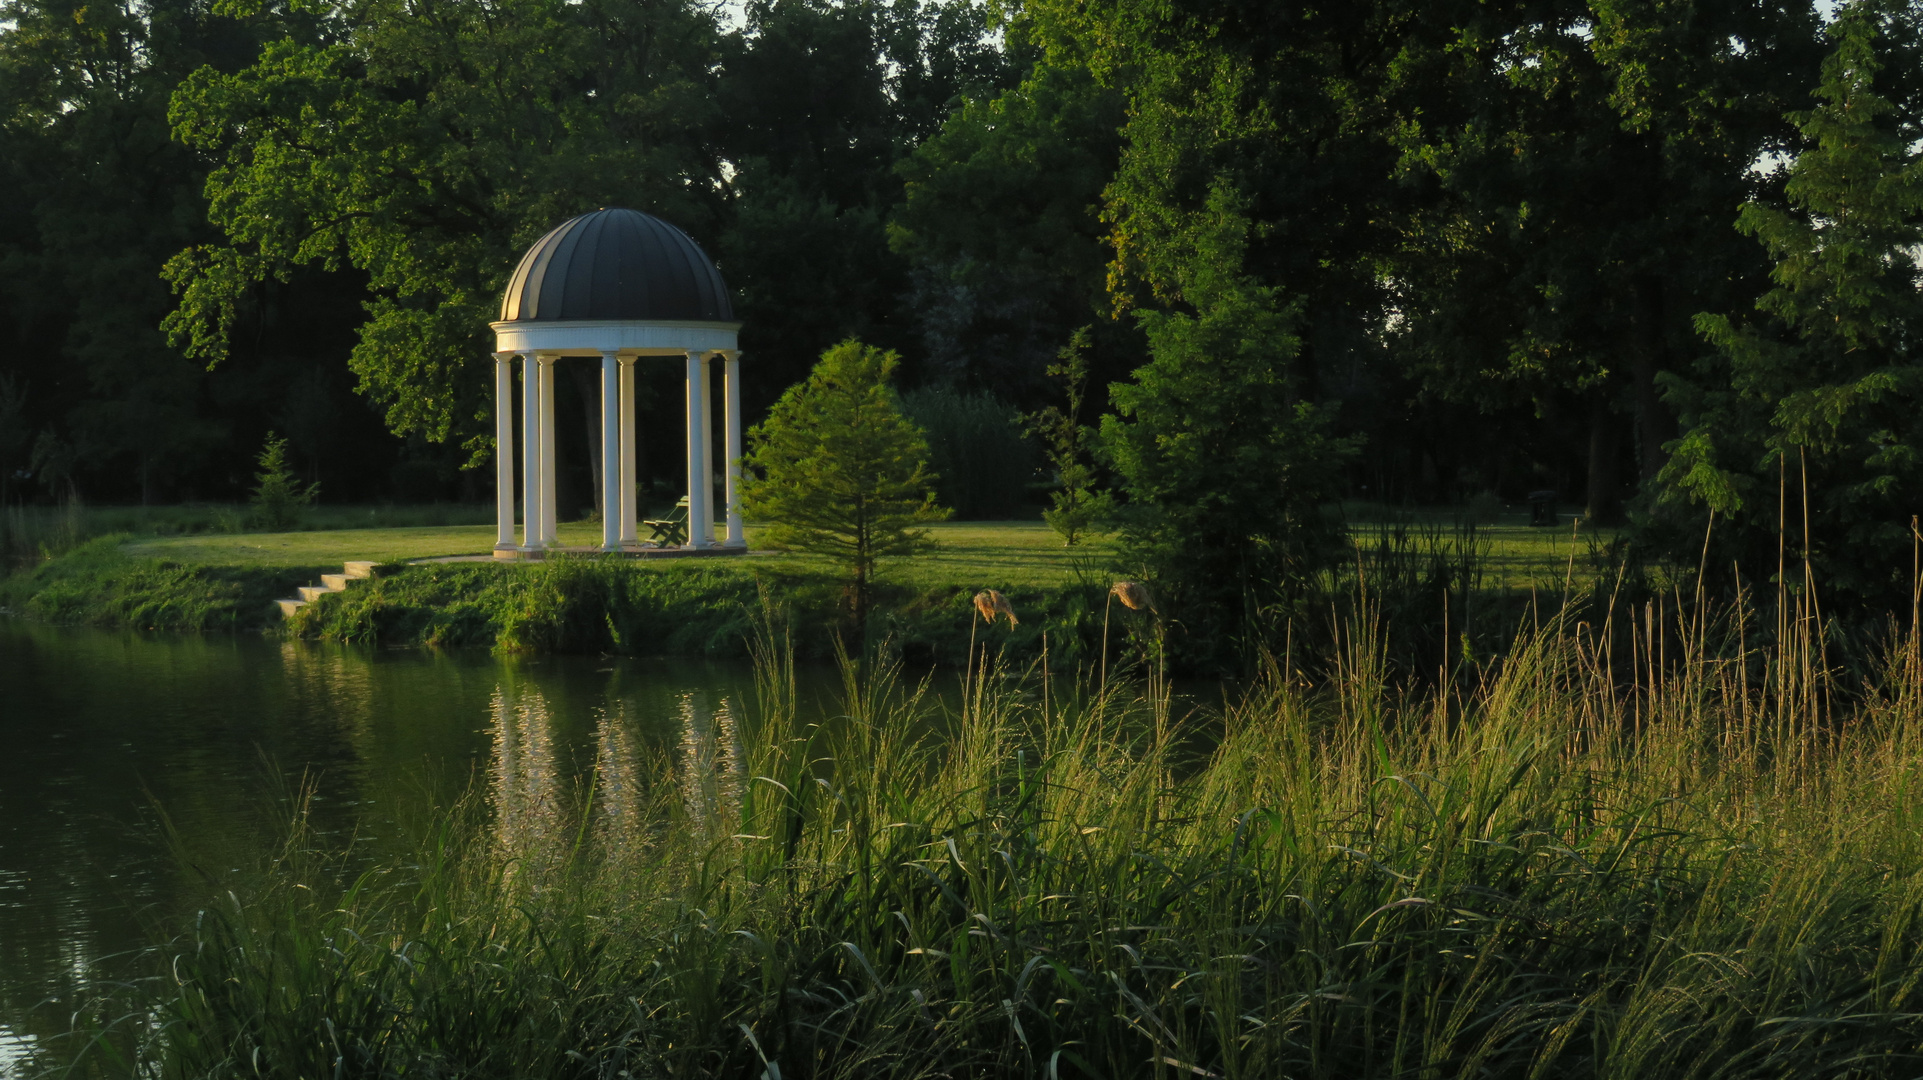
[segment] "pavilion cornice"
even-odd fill
[[[489,324],[496,337],[496,351],[531,352],[555,356],[598,356],[608,351],[631,355],[673,356],[687,353],[724,351],[736,349],[740,322],[710,322],[651,320],[573,320],[561,321],[525,320]]]

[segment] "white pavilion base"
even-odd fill
[[[744,545],[718,544],[703,548],[661,547],[638,545],[626,546],[616,551],[608,551],[598,546],[558,546],[542,549],[508,548],[498,547],[493,550],[493,559],[505,561],[536,561],[555,556],[606,556],[630,558],[662,559],[746,555],[749,549]]]

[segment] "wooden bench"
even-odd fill
[[[687,526],[689,506],[689,499],[684,495],[666,518],[642,520],[641,524],[647,526],[651,531],[650,541],[660,546],[666,547],[683,546],[687,541]]]

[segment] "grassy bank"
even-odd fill
[[[52,622],[167,631],[256,630],[279,623],[273,599],[291,595],[300,584],[311,584],[326,567],[273,565],[189,564],[130,551],[125,537],[111,535],[90,540],[56,558],[41,561],[0,580],[0,611]]]
[[[777,602],[793,618],[797,647],[806,659],[832,657],[837,635],[847,636],[845,584],[827,568],[787,559],[715,559],[651,563],[590,558],[560,558],[534,565],[458,563],[397,567],[344,593],[327,596],[297,611],[284,625],[295,636],[377,645],[476,646],[520,651],[727,656],[746,655],[752,618]],[[1002,587],[1020,614],[1020,625],[996,629],[993,636],[1024,655],[1040,651],[1044,633],[1066,657],[1080,655],[1092,613],[1098,618],[1105,584],[1030,584],[973,572],[960,583],[924,571],[900,575],[883,585],[871,635],[890,639],[913,660],[961,665],[966,655],[974,616],[971,598],[981,587]]]
[[[1182,723],[1159,698],[1116,686],[1073,688],[977,671],[960,714],[938,717],[881,669],[851,677],[841,720],[802,726],[777,651],[752,714],[690,728],[676,761],[531,803],[467,802],[430,823],[417,852],[363,872],[302,832],[246,889],[215,882],[200,916],[148,959],[155,976],[83,1013],[83,1075],[659,1077],[1873,1077],[1914,1075],[1923,1051],[1923,658],[1913,631],[1847,712],[1804,639],[1702,629],[1630,682],[1598,662],[1607,645],[1584,628],[1555,628],[1522,641],[1470,691],[1402,692],[1384,678],[1377,624],[1350,624],[1338,676],[1317,687],[1278,671],[1226,713]]]
[[[488,550],[493,526],[432,527],[155,537],[127,534],[95,538],[54,557],[36,560],[0,581],[0,609],[49,621],[144,629],[272,629],[300,636],[387,646],[426,645],[590,652],[660,652],[690,655],[741,655],[747,621],[769,589],[798,617],[806,655],[828,656],[843,607],[842,584],[827,560],[796,554],[758,553],[745,558],[651,562],[571,556],[537,564],[469,563],[402,565],[409,561]],[[1079,619],[1089,606],[1083,594],[1106,584],[1094,567],[1108,556],[1101,546],[1068,552],[1040,522],[937,524],[938,550],[888,567],[880,586],[888,609],[875,626],[921,654],[959,663],[966,641],[968,598],[981,588],[999,588],[1015,599],[1024,620],[1014,639],[1025,645],[1061,622],[1071,606]],[[351,558],[386,564],[379,580],[318,601],[285,624],[272,604]],[[562,541],[585,545],[598,540],[598,525],[572,522],[562,527]]]
[[[386,646],[435,645],[598,652],[741,653],[747,619],[768,591],[797,616],[805,655],[828,656],[845,604],[836,569],[822,558],[759,551],[747,558],[649,563],[584,557],[531,565],[399,563],[488,550],[493,529],[480,525],[268,533],[100,538],[61,556],[35,561],[0,584],[0,607],[36,618],[110,626],[170,629],[283,628],[272,600],[354,558],[390,564],[380,581],[312,604],[283,627],[293,635]],[[891,637],[917,658],[959,663],[967,647],[968,598],[985,587],[1009,594],[1022,621],[1007,637],[1023,655],[1039,655],[1045,634],[1057,654],[1069,661],[1100,646],[1107,583],[1128,573],[1105,543],[1067,550],[1041,522],[966,522],[934,525],[938,547],[930,553],[884,566],[876,634]],[[1337,569],[1330,595],[1350,596],[1359,584],[1388,600],[1387,609],[1425,665],[1451,647],[1478,656],[1512,632],[1522,612],[1594,580],[1603,538],[1506,525],[1462,533],[1431,522],[1392,522],[1357,526],[1357,562]],[[587,545],[599,537],[591,522],[563,525],[562,540]],[[1317,603],[1302,632],[1321,633],[1328,605]],[[1417,623],[1434,623],[1431,641],[1417,641]]]

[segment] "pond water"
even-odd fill
[[[597,810],[619,814],[622,784],[648,755],[727,754],[728,730],[755,698],[747,663],[601,657],[504,658],[476,652],[379,651],[243,637],[166,637],[54,627],[0,619],[0,1078],[17,1066],[28,1045],[58,1029],[66,1012],[59,1003],[89,971],[112,971],[115,957],[143,946],[206,893],[166,840],[165,821],[203,872],[218,876],[251,864],[281,835],[286,791],[306,774],[318,787],[315,819],[323,830],[378,845],[416,810],[481,786],[500,812],[496,820],[538,828],[541,807],[573,805],[597,771]],[[804,709],[832,700],[833,672],[802,672]]]

